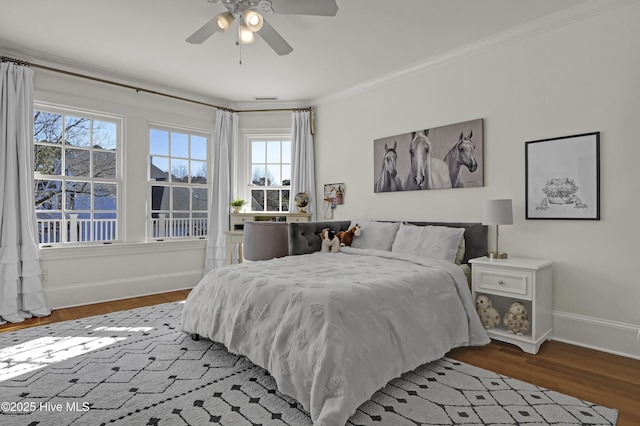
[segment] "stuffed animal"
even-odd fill
[[[513,302],[510,306],[509,311],[505,314],[504,319],[504,323],[507,328],[508,333],[514,334],[522,336],[524,332],[528,331],[530,323],[525,305],[520,302]]]
[[[361,225],[357,224],[347,231],[339,231],[337,235],[340,241],[340,246],[351,246],[354,237],[362,235],[361,234],[360,226]]]
[[[335,232],[329,228],[325,228],[321,231],[320,236],[322,240],[321,245],[321,251],[324,252],[336,253],[339,252],[340,246],[340,242]]]
[[[482,324],[485,329],[490,329],[500,324],[501,323],[500,314],[496,309],[492,307],[492,302],[490,298],[485,295],[479,295],[476,300],[476,309]]]

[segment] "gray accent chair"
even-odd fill
[[[288,227],[286,222],[252,221],[244,222],[243,235],[243,257],[247,260],[255,261],[272,259],[285,256],[289,254],[288,241]]]

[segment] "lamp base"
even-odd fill
[[[489,259],[493,259],[491,260],[498,259],[507,259],[508,257],[507,253],[503,252],[490,252],[489,255]]]

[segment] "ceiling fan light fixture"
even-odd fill
[[[254,42],[255,38],[254,34],[249,28],[246,24],[240,24],[239,27],[239,39],[240,43],[245,44],[249,44]]]
[[[262,15],[254,10],[250,9],[245,9],[242,14],[245,25],[253,32],[260,31],[263,25],[264,21]]]
[[[220,32],[224,32],[230,28],[234,20],[234,17],[229,11],[218,14],[216,17],[216,22]]]

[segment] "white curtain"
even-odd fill
[[[11,322],[20,322],[33,316],[45,316],[50,314],[42,290],[39,247],[35,228],[36,224],[34,204],[33,101],[33,71],[26,66],[9,62],[0,62],[0,323]]]
[[[313,136],[311,133],[311,111],[294,111],[292,114],[292,174],[291,179],[290,212],[297,212],[298,208],[295,206],[294,199],[296,195],[301,192],[306,192],[309,196],[309,204],[306,210],[311,214],[311,222],[316,220],[316,208],[314,155]]]
[[[213,157],[213,178],[208,217],[208,236],[205,261],[205,273],[206,273],[225,264],[225,244],[226,240],[224,232],[229,230],[229,218],[230,208],[229,203],[235,198],[237,189],[236,171],[237,153],[238,114],[217,109],[216,114]]]

